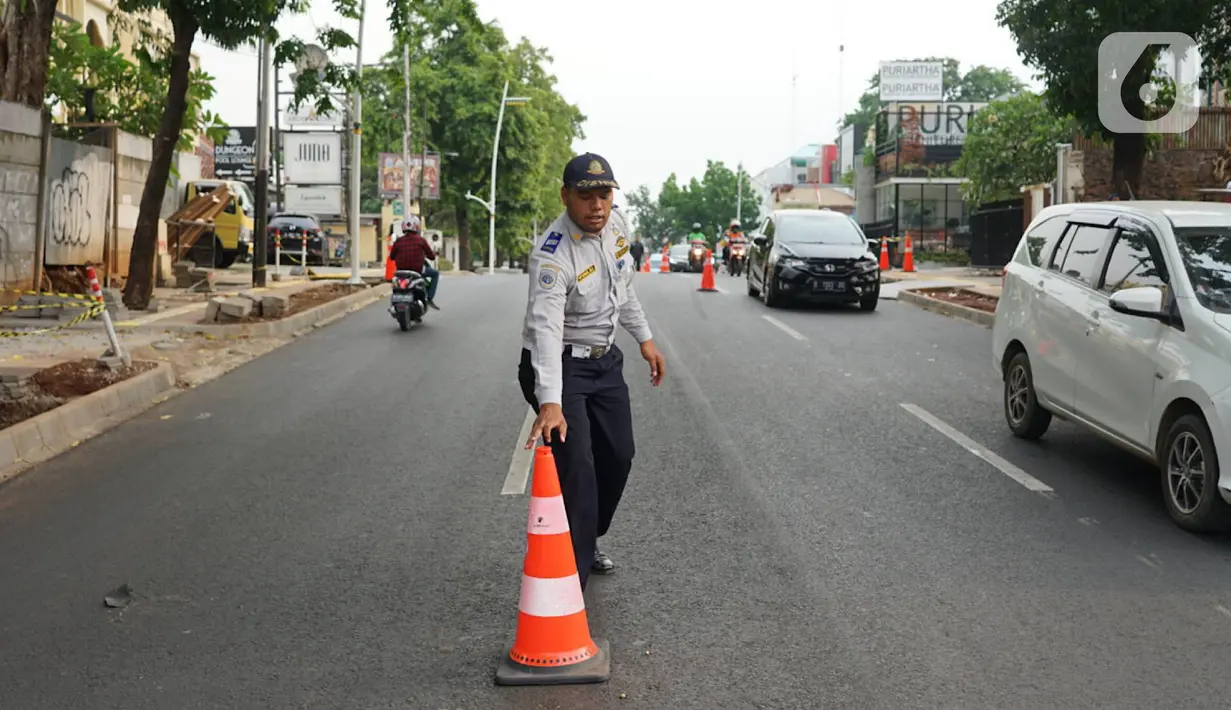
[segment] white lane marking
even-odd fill
[[[968,437],[917,405],[902,402],[900,406],[958,444],[977,457],[990,464],[1015,481],[1032,491],[1042,493],[1054,492],[1052,488]]]
[[[1137,560],[1147,566],[1157,570],[1161,569],[1158,564],[1142,555],[1136,555]]]
[[[779,320],[769,315],[762,315],[763,319],[780,329],[792,337],[800,341],[807,341],[806,337]]]
[[[534,449],[525,450],[525,443],[531,433],[536,416],[532,408],[527,407],[527,412],[515,443],[514,450],[503,487],[500,495],[524,495],[533,462]]]
[[[1215,609],[1227,617],[1231,618],[1231,610],[1229,610],[1225,607],[1221,605],[1216,605]]]

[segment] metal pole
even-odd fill
[[[362,61],[363,33],[366,10],[366,0],[361,0],[360,5],[359,30],[357,37],[356,63],[357,83],[354,90],[354,109],[350,161],[351,165],[350,180],[350,202],[348,218],[350,235],[351,263],[351,273],[348,283],[354,285],[363,284],[360,274],[360,196],[362,101],[360,82],[363,70]]]
[[[404,47],[403,57],[405,90],[404,97],[404,112],[403,159],[404,164],[402,193],[403,213],[403,220],[410,215],[411,193],[411,178],[410,165],[411,137],[412,133],[411,120],[410,55],[408,42]]]
[[[489,243],[488,250],[489,274],[494,274],[495,266],[495,221],[496,199],[496,183],[498,150],[504,110],[508,94],[509,83],[506,81],[503,89],[494,140],[493,148],[491,172],[490,198],[488,206],[489,210]]]
[[[263,36],[260,43],[259,54],[260,65],[258,75],[259,96],[258,101],[255,178],[256,182],[256,207],[255,232],[253,236],[252,279],[253,287],[266,287],[268,207],[269,173],[269,132],[270,52],[268,36]]]
[[[423,114],[423,123],[421,131],[421,157],[419,174],[418,203],[418,212],[421,223],[421,230],[426,231],[427,227],[424,204],[425,194],[426,154],[428,132],[427,123],[427,104],[425,100],[421,101]]]
[[[742,162],[737,165],[737,214],[736,219],[740,224],[742,229]]]
[[[274,167],[274,183],[277,211],[285,211],[284,192],[282,185],[280,145],[281,144],[280,109],[280,76],[278,67],[275,63],[272,72],[272,92],[274,123],[273,143],[270,150],[271,162]]]
[[[41,114],[41,126],[40,163],[38,171],[37,202],[34,248],[33,280],[32,289],[41,297],[45,255],[47,215],[48,216],[47,174],[50,156],[52,122],[49,110],[44,109]]]
[[[112,220],[110,237],[104,242],[105,250],[104,261],[105,265],[104,278],[104,284],[106,288],[111,288],[114,264],[119,261],[116,252],[118,248],[118,217],[119,195],[119,127],[115,126],[111,130],[112,177],[111,216]]]

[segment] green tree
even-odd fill
[[[1056,176],[1056,144],[1067,141],[1072,136],[1072,121],[1070,117],[1056,115],[1039,95],[1025,93],[990,103],[971,118],[961,156],[955,165],[955,172],[967,178],[961,189],[967,201],[975,206],[987,202],[1018,197],[1022,186],[1050,181]]]
[[[983,65],[974,66],[963,74],[958,59],[943,57],[928,57],[921,59],[904,59],[896,61],[922,61],[943,63],[943,100],[947,102],[986,102],[1024,90],[1025,85],[1007,69],[997,69]],[[846,114],[840,122],[840,126],[857,125],[868,128],[874,125],[882,104],[879,97],[879,72],[869,79],[868,89],[859,99],[858,108]]]
[[[56,17],[57,0],[5,0],[0,11],[0,99],[36,108],[42,107],[48,75],[50,45]]]
[[[87,90],[93,93],[94,121],[118,123],[123,131],[151,138],[158,132],[167,93],[168,74],[164,56],[158,50],[158,39],[148,32],[141,32],[142,40],[133,48],[134,62],[123,55],[117,38],[108,46],[94,46],[79,23],[58,23],[53,33],[45,102],[50,109],[60,103],[66,111],[68,122],[86,121],[87,117]],[[191,73],[182,131],[177,142],[178,151],[192,150],[191,136],[204,132],[219,140],[224,127],[219,118],[202,106],[214,95],[213,77],[198,69]]]
[[[1026,64],[1038,71],[1046,86],[1043,98],[1059,112],[1072,115],[1087,135],[1110,136],[1113,146],[1113,190],[1126,195],[1138,194],[1147,145],[1147,134],[1119,134],[1102,128],[1098,108],[1101,100],[1119,100],[1130,115],[1142,120],[1150,112],[1139,92],[1156,72],[1161,47],[1147,47],[1132,67],[1118,67],[1121,77],[1119,96],[1105,93],[1112,77],[1100,77],[1094,50],[1112,33],[1163,29],[1211,39],[1224,34],[1227,25],[1216,22],[1227,11],[1219,0],[1192,0],[1181,4],[1159,0],[1122,0],[1118,2],[1074,3],[1063,0],[1002,0],[997,10],[997,22],[1010,31]]]
[[[711,246],[716,246],[719,235],[714,233],[717,224],[724,227],[736,217],[738,194],[736,173],[719,161],[710,160],[701,179],[693,178],[681,189],[676,174],[671,174],[664,182],[655,201],[651,205],[648,187],[642,185],[630,195],[630,203],[637,208],[637,228],[645,234],[667,243],[686,234],[694,223],[700,223]],[[750,177],[747,173],[741,173],[743,188],[740,217],[745,225],[758,224],[761,210],[760,198],[752,188]]]

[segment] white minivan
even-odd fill
[[[1064,204],[1046,208],[1032,221],[1005,270],[993,330],[993,363],[1004,384],[1004,413],[1014,435],[1033,440],[1045,434],[1053,415],[1078,424],[1159,466],[1164,500],[1171,516],[1181,527],[1198,533],[1231,530],[1231,475],[1220,477],[1219,454],[1231,457],[1231,203],[1132,201]]]

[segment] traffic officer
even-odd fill
[[[532,448],[540,436],[551,446],[560,479],[582,590],[590,573],[608,574],[615,570],[611,559],[597,548],[597,538],[606,535],[625,487],[635,450],[628,388],[623,376],[623,353],[614,343],[617,324],[629,332],[640,345],[641,355],[649,364],[652,385],[660,385],[665,373],[665,360],[655,344],[632,283],[633,275],[627,224],[621,214],[612,210],[612,193],[618,186],[607,160],[590,152],[574,158],[564,168],[561,196],[565,210],[538,239],[530,254],[530,283],[518,377],[523,394],[537,415],[526,448]]]

